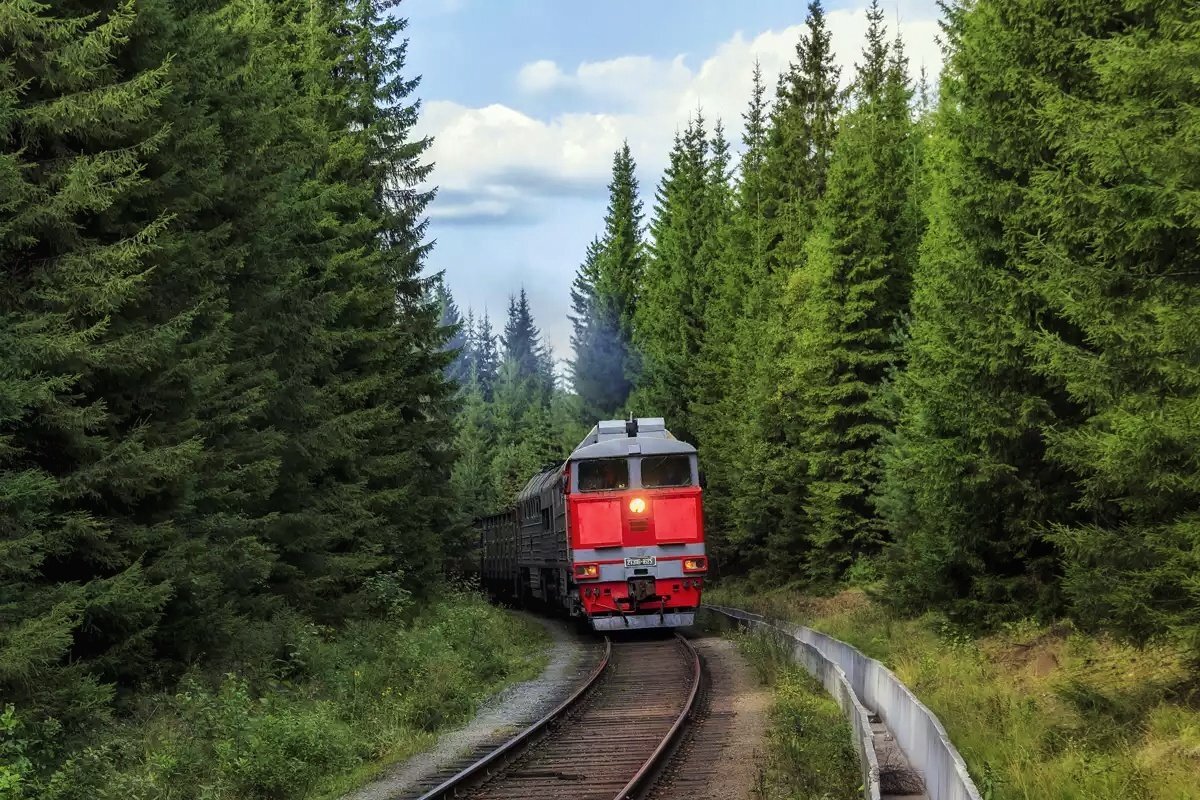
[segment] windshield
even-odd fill
[[[691,472],[690,457],[683,455],[669,455],[665,456],[644,457],[641,462],[642,486],[648,488],[686,486],[691,484]]]
[[[629,484],[628,463],[626,459],[617,458],[578,461],[578,487],[581,492],[618,490],[627,488]]]

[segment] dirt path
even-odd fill
[[[602,653],[595,644],[573,633],[561,623],[529,614],[530,619],[543,625],[553,641],[548,666],[538,678],[513,685],[487,701],[473,720],[462,728],[443,734],[432,749],[393,766],[384,776],[345,796],[344,800],[392,800],[421,794],[544,715],[565,698],[594,667]]]
[[[692,729],[652,796],[657,800],[748,800],[755,797],[761,765],[765,757],[765,736],[768,728],[771,699],[770,689],[759,685],[750,666],[732,641],[717,637],[692,640],[705,663],[709,677],[705,704]]]

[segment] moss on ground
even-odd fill
[[[850,643],[886,664],[937,714],[963,756],[985,800],[1200,800],[1200,677],[1190,668],[1182,650],[1163,643],[1139,649],[1105,637],[1090,636],[1066,626],[1012,625],[992,635],[977,638],[932,615],[916,619],[896,619],[859,589],[819,599],[788,590],[749,593],[733,585],[709,590],[706,600],[808,625]]]

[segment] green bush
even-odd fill
[[[773,687],[769,752],[765,773],[761,776],[760,794],[767,800],[778,797],[793,800],[850,800],[861,796],[861,782],[857,756],[852,746],[850,729],[835,701],[826,694],[819,683],[793,662],[787,644],[769,632],[733,633],[734,639],[762,682]]]
[[[24,795],[25,776],[30,772],[32,765],[25,752],[27,743],[19,737],[19,724],[13,705],[7,705],[0,717],[0,800],[20,800]]]
[[[283,703],[249,719],[240,741],[222,741],[218,747],[218,768],[231,779],[233,785],[241,796],[283,800],[307,796],[323,774],[352,767],[357,761],[354,735],[347,725],[336,717],[336,707],[326,701],[303,706]]]
[[[259,643],[246,642],[236,658],[236,670],[223,674],[189,673],[174,693],[131,698],[132,716],[106,725],[90,742],[38,743],[45,762],[26,756],[27,744],[12,712],[0,716],[0,800],[287,800],[336,796],[384,764],[427,746],[433,733],[469,718],[479,701],[505,683],[531,676],[540,668],[545,640],[537,626],[488,605],[480,595],[449,587],[425,606],[401,608],[397,594],[384,618],[353,623],[340,630],[319,627],[296,615],[287,617]]]
[[[851,731],[836,703],[824,693],[823,688],[800,667],[791,667],[780,673],[776,682],[770,742],[773,783],[784,788],[787,797],[817,800],[853,800],[861,795],[861,780],[857,756],[851,743]]]

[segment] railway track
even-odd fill
[[[465,798],[473,800],[553,800],[632,800],[646,794],[669,757],[696,704],[703,675],[698,652],[682,635],[667,640],[606,642],[605,654],[594,672],[573,695],[539,721],[422,796],[418,800]]]

